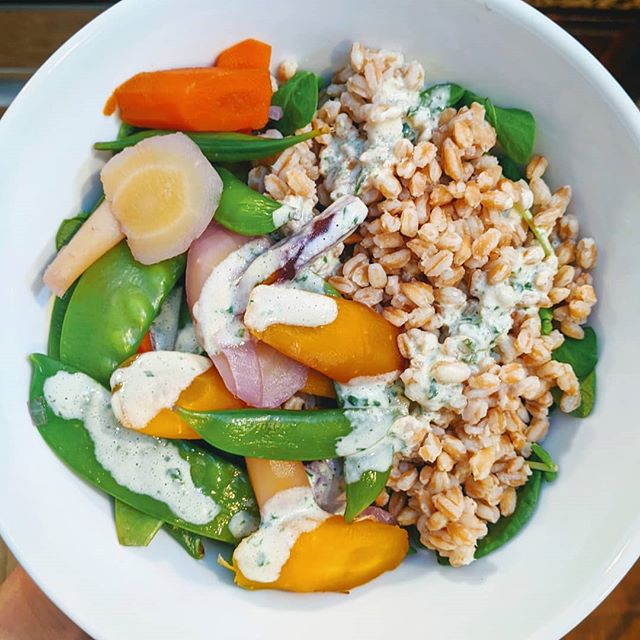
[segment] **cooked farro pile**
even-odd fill
[[[497,549],[514,537],[532,516],[544,483],[554,480],[559,468],[541,444],[548,432],[552,407],[581,418],[590,414],[595,396],[596,335],[586,324],[596,299],[591,273],[597,259],[594,240],[579,237],[578,219],[568,211],[572,191],[567,185],[553,192],[545,180],[547,159],[534,155],[536,121],[528,111],[500,106],[451,82],[426,87],[423,66],[396,53],[353,45],[348,65],[336,72],[330,84],[288,59],[271,76],[269,44],[249,39],[222,52],[213,66],[139,73],[117,87],[106,108],[118,108],[122,122],[116,140],[95,144],[96,150],[113,152],[100,173],[104,194],[93,210],[63,221],[55,238],[59,251],[44,274],[44,283],[55,293],[47,355],[34,354],[29,408],[42,437],[72,470],[114,498],[117,537],[126,546],[146,546],[163,525],[194,558],[204,555],[203,537],[235,545],[230,560],[221,560],[243,588],[346,592],[400,565],[410,548],[435,550],[439,563],[460,567]]]
[[[249,185],[305,213],[289,225],[301,225],[318,210],[346,194],[357,194],[369,207],[366,221],[315,268],[345,297],[370,306],[401,331],[397,344],[408,365],[399,375],[409,407],[394,423],[392,429],[406,445],[395,453],[390,477],[375,501],[404,526],[416,526],[420,542],[458,566],[472,563],[479,540],[487,536],[488,526],[515,513],[519,489],[530,479],[533,467],[544,469],[538,455],[532,463],[532,446],[547,436],[554,399],[562,412],[591,411],[592,395],[581,399],[580,382],[570,363],[552,357],[567,337],[580,341],[596,298],[592,276],[597,254],[594,239],[580,236],[578,217],[568,211],[572,194],[570,185],[553,191],[544,179],[549,160],[536,154],[527,162],[522,179],[507,179],[496,153],[496,129],[487,121],[484,101],[449,108],[446,84],[427,100],[421,99],[425,77],[424,67],[398,53],[352,45],[349,64],[338,71],[326,88],[312,123],[306,129],[328,127],[330,132],[284,151],[275,162],[258,164],[250,172]],[[296,73],[296,65],[288,60],[278,68],[278,80],[283,83]],[[541,243],[531,231],[534,225],[544,239]],[[527,225],[525,212],[531,212],[532,222]],[[553,252],[545,252],[547,237]],[[288,405],[303,407],[301,399]]]

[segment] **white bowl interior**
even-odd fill
[[[1,384],[0,513],[3,535],[20,560],[55,601],[97,639],[144,638],[259,638],[390,637],[407,628],[418,637],[475,638],[558,638],[598,604],[638,556],[640,496],[634,485],[640,436],[633,407],[640,343],[634,336],[640,309],[636,268],[640,247],[637,219],[640,211],[640,118],[620,88],[582,47],[532,9],[512,0],[435,0],[382,2],[327,0],[309,5],[282,0],[223,3],[206,0],[124,0],[78,34],[41,69],[0,123],[0,255],[4,308],[0,321]],[[147,550],[118,547],[109,501],[69,472],[53,455],[31,425],[26,409],[29,373],[26,354],[45,350],[49,303],[38,276],[53,252],[53,239],[58,223],[96,195],[98,168],[105,159],[91,151],[91,143],[114,135],[116,123],[100,114],[111,89],[136,71],[210,63],[221,48],[250,35],[274,44],[274,62],[293,55],[303,67],[325,72],[342,63],[352,41],[403,51],[425,65],[429,83],[449,79],[492,97],[497,104],[526,107],[535,114],[539,127],[538,150],[550,158],[553,185],[570,184],[574,188],[573,212],[578,215],[584,231],[597,239],[600,255],[597,277],[599,303],[594,324],[601,340],[597,409],[588,420],[554,419],[548,446],[562,468],[557,483],[546,487],[536,516],[521,536],[498,553],[461,571],[440,567],[428,555],[411,557],[398,570],[348,595],[299,596],[270,592],[248,593],[231,587],[229,575],[214,564],[217,548],[211,547],[204,563],[194,562],[162,534]]]

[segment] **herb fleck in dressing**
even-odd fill
[[[134,492],[152,497],[166,504],[176,516],[192,524],[201,525],[211,522],[220,512],[220,505],[200,491],[192,481],[190,464],[181,457],[178,449],[168,441],[136,433],[125,428],[120,427],[111,409],[109,392],[85,374],[60,371],[45,381],[44,396],[52,411],[63,420],[81,420],[93,441],[96,459],[113,477],[116,482]]]
[[[140,355],[128,365],[117,369],[111,376],[110,384],[113,392],[111,403],[114,414],[120,422],[130,428],[143,429],[162,409],[172,409],[180,395],[193,381],[197,377],[209,369],[212,365],[210,359],[199,355],[168,351],[151,351]]]
[[[337,318],[338,312],[337,305],[334,299],[328,296],[288,287],[273,285],[259,285],[252,291],[244,318],[244,322],[247,327],[260,332],[275,324],[309,327],[318,327],[332,323]]]
[[[303,533],[312,531],[331,515],[318,507],[310,487],[295,487],[277,493],[264,504],[261,510],[261,524],[257,531],[242,540],[234,552],[234,559],[239,569],[246,578],[256,582],[269,583],[277,580],[285,564],[298,537]]]

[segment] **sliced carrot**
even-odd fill
[[[334,297],[338,310],[337,318],[330,324],[314,327],[274,324],[259,332],[248,325],[249,330],[255,337],[291,358],[339,382],[347,382],[353,378],[363,376],[373,376],[404,369],[405,364],[397,345],[399,330],[372,309],[358,302]]]
[[[346,592],[375,578],[384,572],[395,569],[403,560],[408,550],[408,534],[401,527],[368,520],[347,523],[342,516],[332,516],[310,532],[302,533],[293,546],[289,558],[283,567],[277,580],[270,583],[255,582],[246,578],[239,569],[234,556],[235,584],[247,589],[275,589],[297,592]]]
[[[188,388],[181,393],[176,404],[183,408],[196,411],[226,410],[243,408],[245,405],[228,391],[216,369],[212,366],[209,370],[195,378]],[[189,427],[175,412],[169,409],[163,409],[148,423],[139,431],[144,434],[173,439],[200,439],[200,435]]]
[[[189,68],[140,73],[132,77],[115,89],[114,93],[121,119],[126,123],[141,127],[193,131],[237,131],[243,129],[261,129],[267,122],[272,92],[269,69],[232,69],[208,67],[204,68]]]
[[[282,491],[297,487],[308,487],[309,483],[303,464],[297,461],[285,461],[251,458],[246,458],[247,470],[259,507],[263,506],[274,495]]]
[[[139,346],[137,353],[143,353],[153,351],[154,349],[151,337],[151,333],[148,331],[143,338]]]
[[[336,397],[334,385],[332,380],[323,374],[310,368],[309,368],[306,382],[300,392],[327,398],[334,398]]]
[[[220,68],[235,69],[269,69],[271,54],[271,47],[270,45],[255,39],[246,39],[226,49],[220,53],[214,65]]]

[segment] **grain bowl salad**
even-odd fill
[[[162,527],[194,558],[203,558],[205,538],[230,543],[219,559],[243,588],[345,592],[397,567],[409,553],[420,551],[420,562],[462,567],[500,548],[526,527],[546,486],[560,471],[543,444],[555,409],[582,419],[591,413],[595,398],[596,334],[586,323],[596,300],[591,274],[596,262],[595,240],[580,236],[578,219],[570,213],[571,187],[552,190],[545,180],[548,159],[535,153],[535,121],[532,113],[510,105],[501,105],[456,83],[430,83],[422,66],[398,53],[353,44],[346,64],[327,80],[287,59],[271,74],[271,46],[250,38],[221,52],[212,66],[137,73],[117,87],[105,107],[106,116],[117,111],[122,124],[116,139],[94,144],[106,159],[100,175],[103,192],[93,209],[63,221],[56,236],[57,253],[43,276],[54,297],[47,354],[32,354],[31,416],[42,437],[71,470],[114,498],[115,531],[121,545],[147,546]]]

